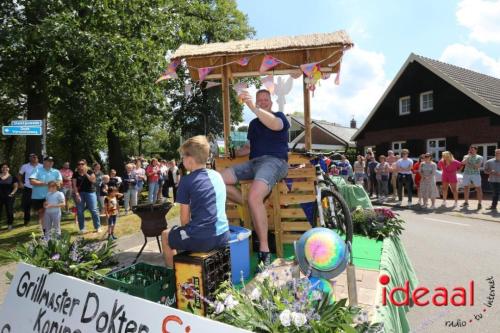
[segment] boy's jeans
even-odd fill
[[[97,230],[100,226],[100,218],[97,206],[97,197],[95,192],[80,192],[81,201],[77,203],[77,212],[79,228],[80,230],[84,230],[85,228],[84,211],[86,207],[91,213],[94,227]]]

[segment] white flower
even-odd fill
[[[261,292],[259,288],[255,288],[255,290],[254,288],[250,295],[250,299],[256,301],[258,301],[259,300],[261,296]]]
[[[225,309],[225,307],[223,303],[218,301],[216,302],[215,303],[215,314],[219,314],[223,312]]]
[[[291,314],[290,310],[284,310],[279,316],[280,321],[283,326],[285,327],[289,327],[291,323]]]
[[[238,301],[234,299],[232,295],[228,295],[224,302],[225,307],[229,310],[233,309],[235,306],[239,304],[239,302]]]
[[[302,313],[292,312],[291,314],[291,318],[294,325],[299,328],[300,327],[304,325],[307,321],[306,315]]]

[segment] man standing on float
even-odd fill
[[[289,123],[283,112],[273,112],[271,96],[269,91],[263,89],[256,92],[256,104],[246,90],[238,96],[257,117],[250,122],[248,130],[248,143],[236,152],[236,156],[244,156],[249,155],[249,161],[226,169],[221,172],[224,181],[226,185],[228,198],[235,203],[243,204],[242,194],[235,185],[242,180],[253,180],[248,195],[248,205],[252,217],[253,225],[259,240],[259,261],[266,266],[271,265],[271,257],[269,252],[268,235],[268,220],[264,201],[276,183],[286,176],[288,171],[288,142],[289,136],[288,131],[290,127]]]

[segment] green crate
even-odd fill
[[[156,266],[141,262],[114,272],[107,274],[104,278],[104,286],[119,291],[155,302],[167,305],[172,307],[176,307],[175,275],[172,269],[160,266]]]

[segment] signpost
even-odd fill
[[[43,121],[41,120],[13,120],[10,125],[13,126],[31,126],[42,127]]]
[[[42,127],[40,126],[19,126],[15,125],[17,126],[3,126],[2,129],[2,134],[5,135],[10,135],[37,136],[41,136],[42,134]]]
[[[49,274],[48,270],[25,264],[19,263],[5,300],[0,309],[0,333],[32,333],[52,332],[91,333],[95,332],[134,333],[201,333],[206,332],[229,333],[243,333],[248,331],[173,308],[152,302],[90,283],[76,278],[54,273]]]

